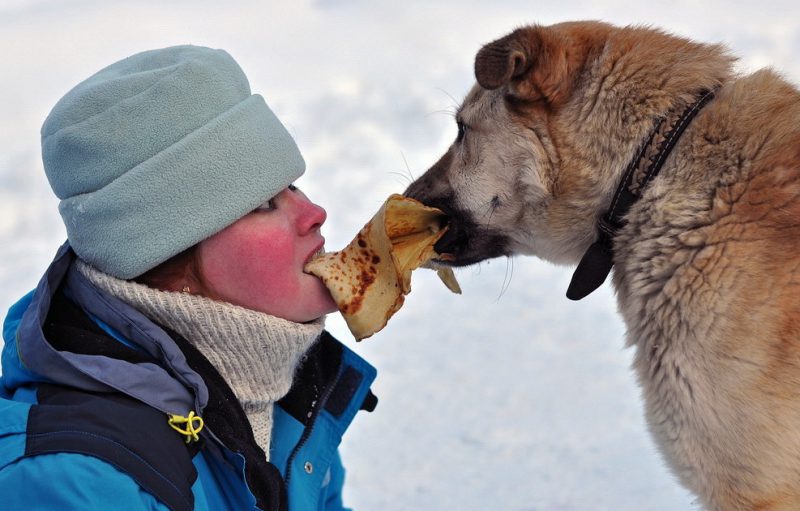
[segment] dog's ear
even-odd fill
[[[507,85],[509,94],[521,100],[534,101],[543,101],[555,106],[568,98],[575,72],[581,65],[586,53],[582,48],[575,48],[570,43],[570,38],[553,27],[532,26],[519,29],[508,35],[484,46],[478,53],[475,60],[475,75],[480,86],[491,91]]]

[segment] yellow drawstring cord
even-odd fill
[[[175,415],[169,414],[169,418],[168,422],[170,427],[182,435],[186,436],[186,443],[200,440],[198,435],[204,427],[204,422],[202,418],[194,413],[194,411],[190,411],[188,416]],[[181,429],[180,425],[185,425],[185,427]],[[199,424],[195,427],[195,421]]]

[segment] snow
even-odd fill
[[[76,83],[111,62],[140,50],[185,43],[225,48],[242,64],[255,92],[261,93],[294,135],[306,158],[309,172],[297,184],[328,211],[328,249],[346,244],[389,194],[400,191],[439,157],[457,132],[451,114],[472,83],[472,59],[480,46],[528,22],[550,23],[572,19],[601,19],[620,24],[651,24],[703,41],[726,43],[739,57],[743,72],[770,64],[797,82],[800,66],[794,57],[800,47],[800,7],[790,1],[722,2],[600,0],[538,4],[529,1],[415,0],[226,1],[188,1],[16,0],[0,4],[0,69],[0,241],[0,307],[5,309],[33,286],[66,235],[42,169],[39,154],[39,128],[53,104]],[[577,304],[563,297],[572,272],[529,258],[490,261],[457,273],[465,294],[451,295],[432,272],[416,272],[406,304],[384,331],[361,343],[354,343],[340,317],[329,317],[328,329],[380,369],[374,390],[381,400],[375,412],[359,414],[341,449],[349,475],[345,501],[357,510],[653,510],[698,509],[692,496],[679,486],[662,461],[644,423],[638,386],[630,369],[632,351],[624,349],[624,332],[609,285]]]

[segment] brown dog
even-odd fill
[[[572,293],[580,298],[601,282],[613,258],[614,285],[628,331],[628,343],[636,347],[635,368],[643,388],[648,424],[672,470],[711,510],[800,510],[800,93],[770,69],[739,77],[732,70],[733,60],[722,46],[701,44],[647,28],[618,28],[594,21],[522,28],[482,48],[475,60],[476,84],[457,111],[458,137],[446,154],[405,193],[450,214],[451,228],[435,249],[455,256],[454,265],[466,265],[501,255],[528,254],[568,265],[584,260]]]

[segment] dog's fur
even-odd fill
[[[482,48],[475,60],[477,82],[456,113],[460,135],[443,157],[407,190],[406,194],[447,211],[452,227],[435,248],[455,255],[454,265],[465,265],[501,255],[530,254],[558,263],[576,264],[597,236],[597,221],[606,211],[623,172],[659,118],[677,104],[688,104],[701,89],[716,89],[716,95],[688,127],[659,174],[626,216],[627,224],[614,239],[614,286],[635,354],[634,366],[642,386],[648,424],[668,463],[680,479],[710,510],[800,510],[800,93],[770,69],[739,77],[732,70],[734,60],[722,46],[697,43],[645,27],[618,28],[595,21],[522,28]]]

